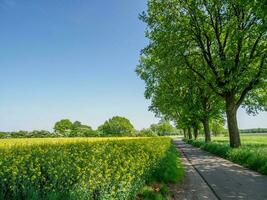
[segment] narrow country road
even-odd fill
[[[267,176],[261,175],[231,162],[189,145],[180,140],[173,140],[182,157],[186,172],[186,177],[179,190],[174,191],[174,198],[180,200],[200,200],[204,199],[213,200],[219,199],[220,200],[232,200],[236,199],[249,200],[267,200]]]

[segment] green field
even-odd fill
[[[221,136],[213,137],[211,143],[205,143],[202,137],[195,141],[193,140],[188,140],[187,142],[195,146],[227,159],[244,166],[251,169],[267,175],[267,134],[241,134],[242,147],[235,149],[229,148],[229,141],[228,137]]]
[[[267,147],[267,134],[241,134],[241,138],[242,144],[244,146],[258,147],[257,146],[263,147]],[[213,137],[212,141],[223,143],[228,143],[229,139],[228,137],[224,136],[216,136],[218,137]]]
[[[167,183],[172,182],[176,182],[182,178],[183,174],[183,170],[177,153],[173,146],[170,138],[165,137],[145,138],[114,137],[112,138],[56,138],[22,139],[8,139],[0,140],[0,199],[46,199],[57,200],[64,199],[68,200],[99,199],[135,199],[137,194],[141,197],[148,195],[153,195],[153,191],[141,191],[144,186],[158,182]]]

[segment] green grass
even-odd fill
[[[187,142],[195,146],[207,151],[236,163],[244,166],[248,168],[259,172],[263,174],[267,175],[267,135],[259,134],[260,135],[254,134],[248,134],[244,135],[241,135],[241,139],[242,147],[237,149],[233,149],[229,147],[229,141],[228,137],[219,136],[213,138],[211,143],[205,143],[202,137],[198,141],[191,140],[187,140]]]
[[[158,168],[153,172],[150,178],[147,182],[147,184],[141,191],[139,195],[139,198],[143,200],[164,200],[169,199],[170,193],[169,189],[167,185],[167,184],[180,182],[183,178],[185,173],[184,174],[184,169],[181,162],[180,157],[174,146],[173,144],[165,154],[165,156],[161,161]]]

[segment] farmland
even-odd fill
[[[267,175],[267,134],[241,134],[242,147],[237,149],[233,149],[229,147],[229,141],[228,137],[218,136],[219,137],[214,137],[212,143],[205,143],[202,137],[201,139],[195,141],[193,140],[188,140],[188,142],[192,144],[205,150],[227,159],[244,166],[251,169]]]
[[[1,140],[0,147],[0,199],[134,199],[140,190],[150,181],[177,182],[183,175],[183,171],[176,153],[173,148],[170,138],[165,137],[151,138],[132,138],[122,137],[120,138],[64,138],[20,139],[9,139]],[[173,170],[166,174],[168,167]],[[161,162],[165,163],[164,167]]]

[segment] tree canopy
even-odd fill
[[[76,120],[73,124],[69,119],[63,119],[55,123],[54,129],[55,133],[61,135],[61,136],[78,137],[83,137],[96,136],[96,133],[90,126],[84,125],[80,122]]]
[[[63,119],[55,123],[54,127],[54,131],[57,133],[64,135],[66,134],[70,134],[71,131],[73,126],[72,122],[68,119]]]
[[[138,72],[142,79],[146,81],[147,88],[146,97],[152,97],[155,93],[155,87],[158,88],[161,84],[161,80],[172,80],[173,76],[169,71],[185,75],[188,77],[197,76],[196,80],[202,90],[205,92],[209,91],[207,96],[213,95],[224,102],[230,139],[230,147],[239,147],[241,143],[237,124],[236,113],[238,108],[242,105],[248,108],[248,111],[254,111],[260,109],[264,109],[266,105],[266,96],[261,96],[260,93],[267,90],[267,71],[266,67],[267,47],[267,27],[266,23],[267,17],[267,9],[264,1],[250,0],[191,0],[187,1],[181,0],[166,1],[162,0],[148,0],[148,12],[144,12],[140,17],[147,25],[146,37],[149,39],[149,45],[143,49]],[[165,91],[163,97],[169,95]],[[173,78],[178,80],[180,76]],[[173,91],[171,95],[176,95]],[[200,108],[196,104],[195,108]],[[177,88],[183,87],[183,84]]]
[[[167,121],[163,121],[156,124],[152,124],[150,127],[151,130],[155,133],[160,136],[169,135],[174,135],[178,133],[178,130]]]
[[[110,119],[104,122],[104,124],[98,127],[98,131],[102,132],[103,134],[112,135],[119,135],[117,136],[129,135],[133,134],[135,130],[133,125],[131,123],[127,118],[118,116],[115,116]]]

